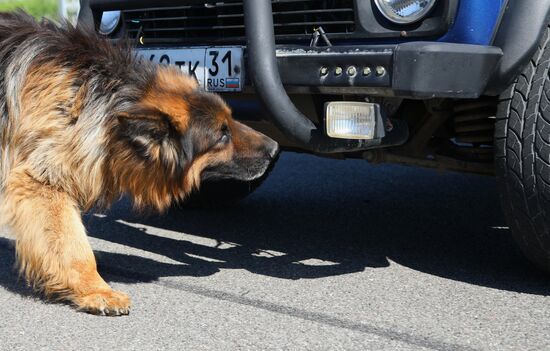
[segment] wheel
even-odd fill
[[[187,208],[203,208],[208,209],[230,207],[235,205],[242,200],[255,191],[258,187],[262,185],[273,169],[275,164],[278,160],[278,157],[273,161],[264,174],[259,178],[252,181],[244,181],[229,179],[202,182],[199,190],[190,194],[179,206]]]
[[[541,268],[550,272],[550,80],[549,76],[550,58],[550,49],[549,34],[547,29],[536,52],[527,67],[511,86],[500,96],[497,116],[495,135],[496,170],[502,205],[513,236],[526,256]]]

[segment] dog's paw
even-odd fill
[[[131,302],[129,297],[124,293],[111,290],[112,291],[106,291],[96,292],[83,296],[79,297],[74,300],[78,310],[97,315],[110,316],[128,315],[129,314]]]

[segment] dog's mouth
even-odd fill
[[[252,158],[236,158],[230,162],[214,166],[208,167],[204,169],[201,175],[201,181],[223,180],[230,179],[245,181],[252,181],[261,177],[272,167],[278,157],[278,152],[273,157],[269,156],[267,157],[251,159]]]
[[[272,165],[274,165],[274,159],[269,159],[271,160],[266,160],[260,167],[252,169],[249,169],[247,173],[241,178],[237,178],[238,180],[251,181],[258,179],[265,175]]]
[[[262,141],[261,145],[257,146],[250,151],[250,149],[245,152],[241,152],[237,151],[233,156],[231,160],[209,166],[204,169],[201,174],[201,181],[222,180],[230,179],[242,181],[252,181],[263,176],[269,168],[278,158],[280,149],[278,143],[268,137],[262,136]]]

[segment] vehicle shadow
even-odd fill
[[[142,216],[128,210],[130,204],[123,200],[104,217],[88,216],[87,225],[92,236],[165,256],[183,264],[148,267],[150,263],[142,258],[130,256],[124,258],[104,253],[99,261],[110,267],[124,267],[130,271],[149,272],[151,280],[163,276],[184,275],[202,276],[216,273],[220,269],[244,269],[252,273],[287,279],[313,279],[362,271],[366,269],[388,267],[391,261],[416,270],[450,279],[493,288],[547,296],[550,292],[550,279],[526,260],[515,246],[500,209],[494,178],[433,171],[391,165],[373,166],[361,161],[328,160],[305,155],[285,154],[266,183],[253,195],[236,207],[220,210],[173,209],[162,216]],[[134,227],[144,225],[176,232],[175,237],[158,236]],[[177,232],[219,242],[219,246],[198,244],[177,236]]]
[[[173,209],[161,216],[137,214],[131,211],[127,200],[122,200],[104,215],[86,215],[85,221],[90,236],[168,258],[173,263],[164,263],[144,256],[96,251],[100,270],[110,281],[145,282],[168,276],[209,276],[223,269],[243,269],[255,274],[286,279],[314,279],[388,267],[393,262],[421,272],[480,286],[532,294],[546,295],[550,294],[550,278],[540,272],[524,258],[514,244],[501,212],[493,178],[447,173],[397,166],[371,166],[363,161],[345,161],[321,159],[306,155],[284,154],[271,176],[257,192],[234,208],[215,210]],[[0,284],[13,287],[16,274],[0,274]],[[0,249],[10,246],[6,239],[0,239]]]

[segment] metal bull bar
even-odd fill
[[[405,123],[401,121],[393,121],[393,128],[382,138],[368,140],[346,139],[337,139],[328,137],[322,128],[316,125],[312,121],[299,111],[290,99],[282,84],[277,64],[275,41],[271,0],[244,0],[244,16],[247,42],[248,64],[249,76],[261,101],[270,113],[273,123],[287,136],[304,148],[312,152],[321,153],[355,152],[384,146],[399,145],[406,141],[408,134],[408,129]]]

